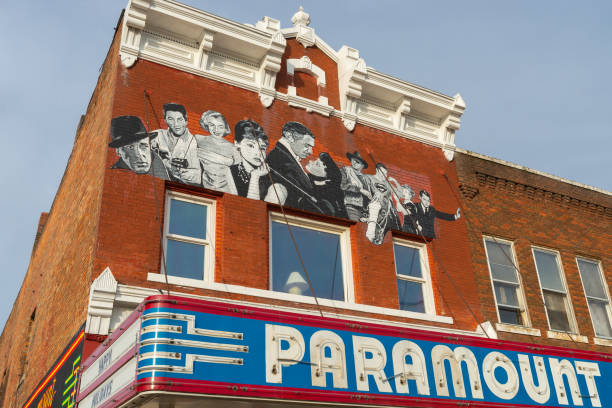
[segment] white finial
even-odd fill
[[[296,12],[293,16],[291,20],[294,26],[302,25],[307,26],[309,26],[310,22],[310,15],[304,11],[302,6],[300,6],[298,12]]]

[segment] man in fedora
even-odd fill
[[[351,166],[346,166],[341,169],[341,180],[340,187],[344,194],[344,203],[348,216],[351,220],[358,221],[365,216],[365,209],[372,198],[372,196],[367,186],[362,170],[367,168],[368,164],[361,156],[357,150],[353,153],[346,153],[347,158],[351,161]]]
[[[139,117],[133,116],[119,116],[111,120],[111,125],[110,129],[112,140],[109,144],[109,147],[115,148],[119,158],[115,164],[110,168],[115,169],[124,169],[131,170],[138,174],[149,174],[167,180],[169,179],[168,175],[163,162],[157,154],[151,150],[150,139],[156,137],[156,133],[148,133]]]

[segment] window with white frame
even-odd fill
[[[162,261],[162,272],[170,276],[191,279],[212,281],[212,273],[214,262],[214,252],[212,246],[212,241],[214,237],[214,225],[215,201],[195,196],[173,192],[168,192],[166,198],[164,234]]]
[[[291,216],[284,216],[273,213],[270,218],[270,290],[297,295],[310,296],[314,295],[318,298],[350,302],[354,300],[350,254],[349,229],[345,227]]]
[[[597,262],[582,258],[576,258],[590,313],[591,318],[596,336],[608,338],[612,338],[612,315],[608,290],[599,263]]]
[[[564,277],[562,272],[558,254],[553,251],[535,248],[532,248],[547,316],[550,329],[565,332],[575,332],[575,324]]]
[[[513,246],[511,242],[492,237],[485,237],[484,240],[489,269],[492,282],[499,320],[501,323],[528,326],[528,322],[523,291],[514,253]]]
[[[393,243],[397,288],[399,304],[400,309],[420,313],[435,314],[432,288],[428,263],[426,246],[417,244],[402,240],[394,239]]]

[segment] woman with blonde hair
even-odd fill
[[[195,135],[197,146],[197,151],[202,170],[202,187],[218,191],[229,192],[228,175],[228,167],[239,161],[237,151],[232,143],[223,138],[230,133],[230,129],[226,120],[222,114],[216,111],[208,110],[202,114],[200,122],[201,127],[210,134],[209,136],[199,135]]]

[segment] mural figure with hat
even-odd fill
[[[153,150],[157,151],[164,163],[172,179],[181,182],[188,184],[197,185],[201,185],[201,171],[197,151],[197,144],[194,137],[189,131],[187,127],[187,114],[184,106],[176,103],[167,103],[163,105],[164,115],[164,119],[169,129],[161,129],[157,130],[157,137],[151,142]]]
[[[367,185],[366,178],[362,173],[363,170],[368,168],[368,164],[361,156],[357,150],[353,153],[347,152],[346,156],[350,161],[352,166],[346,166],[341,169],[341,180],[340,187],[344,193],[344,203],[348,218],[354,221],[359,221],[366,215],[365,210],[369,202],[373,197]]]
[[[143,123],[137,116],[120,116],[112,119],[110,129],[112,140],[109,144],[109,147],[115,148],[119,158],[111,168],[131,170],[138,174],[147,174],[167,180],[169,179],[164,163],[157,153],[151,150],[151,146],[150,139],[156,137],[156,134],[147,132]]]
[[[230,192],[228,173],[228,167],[240,161],[240,156],[232,143],[224,139],[230,132],[230,128],[226,120],[222,114],[213,110],[208,110],[202,114],[200,122],[202,129],[209,133],[209,136],[195,135],[197,146],[197,152],[202,168],[202,187],[225,192]]]

